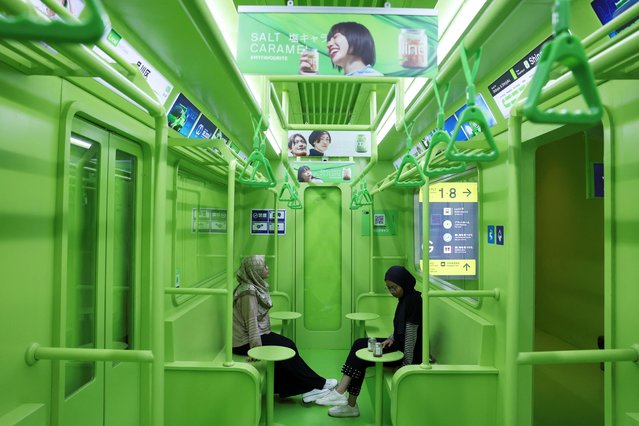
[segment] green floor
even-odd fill
[[[372,401],[373,397],[370,392],[374,389],[373,376],[368,377],[373,372],[370,368],[358,400],[358,404],[360,411],[360,416],[355,418],[335,418],[328,416],[328,407],[320,406],[316,404],[303,404],[301,396],[297,396],[280,400],[276,395],[275,399],[274,412],[275,422],[282,425],[287,426],[359,425],[368,425],[374,423],[374,414]],[[300,349],[300,354],[311,367],[320,375],[327,378],[334,378],[338,380],[341,378],[341,367],[348,353],[346,350],[336,350]],[[262,410],[262,421],[264,421],[265,410]]]

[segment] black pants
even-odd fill
[[[282,361],[276,361],[274,364],[274,393],[278,394],[281,398],[304,393],[316,388],[322,389],[326,381],[307,365],[305,361],[300,357],[297,347],[293,341],[279,334],[271,332],[267,334],[261,335],[262,345],[267,346],[274,345],[287,347],[295,350],[296,354],[293,358]],[[247,344],[242,346],[233,348],[233,354],[246,355],[251,346]]]
[[[356,356],[356,352],[361,349],[367,347],[368,343],[368,338],[361,338],[356,340],[353,344],[341,371],[345,375],[352,377],[347,390],[348,390],[349,394],[357,396],[360,392],[365,375],[366,368],[370,366],[374,366],[374,362],[364,361]],[[386,353],[400,350],[394,343],[384,348],[383,352]],[[384,363],[385,366],[402,366],[402,360]],[[377,338],[377,342],[383,342],[385,338]]]

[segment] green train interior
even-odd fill
[[[324,425],[639,426],[639,290],[637,283],[639,248],[639,145],[639,41],[637,0],[607,2],[624,11],[605,24],[596,14],[598,1],[552,0],[68,0],[87,7],[78,18],[54,0],[0,0],[0,264],[4,273],[0,311],[0,425],[259,425]],[[232,292],[240,259],[253,253],[266,255],[274,311],[298,311],[297,320],[273,320],[274,329],[292,337],[305,360],[322,376],[337,378],[354,337],[390,335],[395,301],[385,288],[384,273],[391,265],[402,265],[414,274],[424,299],[425,346],[437,360],[377,373],[370,367],[358,403],[362,415],[351,419],[329,418],[326,407],[303,403],[300,396],[274,400],[274,413],[269,413],[267,366],[231,353]],[[334,10],[435,9],[438,28],[437,75],[431,78],[274,75],[242,74],[236,58],[237,46],[247,34],[240,31],[238,8],[257,6]],[[316,130],[367,134],[366,154],[302,160],[287,155],[288,132]],[[492,124],[462,143],[426,146],[444,118],[456,115],[468,101],[471,82],[492,116]],[[473,255],[452,267],[432,252],[444,203],[471,211],[463,232]],[[501,78],[522,63],[547,70],[546,85],[522,84],[505,98],[495,87]],[[540,45],[560,40],[558,29],[573,44],[577,40],[585,53],[538,64]],[[184,98],[216,129],[206,138],[188,134],[187,107],[176,100]],[[323,183],[299,183],[297,174],[304,163],[325,171]],[[92,41],[73,37],[84,21],[98,26]],[[347,313],[374,312],[379,318],[364,323],[346,318]],[[476,65],[470,82],[463,66]],[[561,19],[552,23],[553,8]]]

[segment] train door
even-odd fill
[[[305,188],[303,195],[304,208],[297,215],[303,215],[303,221],[295,221],[303,224],[296,234],[296,293],[297,311],[304,313],[301,319],[296,321],[296,337],[298,346],[326,349],[336,349],[346,347],[350,344],[351,323],[344,316],[350,311],[351,299],[350,270],[349,266],[351,241],[350,211],[342,187],[312,186]]]
[[[603,185],[603,129],[599,126],[584,132],[579,132],[553,141],[538,148],[536,154],[535,179],[535,330],[534,351],[597,349],[604,335],[604,218]],[[560,365],[536,365],[533,370],[533,396],[534,424],[546,426],[573,425],[592,426],[604,424],[604,374],[599,364],[564,364]]]
[[[73,131],[67,151],[69,160],[62,206],[62,267],[59,304],[60,308],[59,334],[62,346],[79,348],[132,349],[139,345],[139,297],[141,273],[140,251],[142,156],[140,147],[122,137],[76,118],[73,124]],[[131,363],[62,361],[54,368],[54,424],[108,425],[140,425],[140,364]]]

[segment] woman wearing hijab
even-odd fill
[[[274,362],[274,390],[281,398],[301,394],[304,402],[308,403],[328,394],[338,383],[335,379],[324,379],[311,369],[299,355],[298,350],[293,341],[279,334],[272,332],[268,312],[272,306],[268,283],[263,279],[268,278],[269,270],[263,255],[256,255],[243,258],[236,275],[239,285],[234,289],[233,316],[233,354],[247,355],[249,349],[258,346],[274,345],[287,347],[293,349],[296,353],[294,357],[287,360]],[[248,362],[255,361],[249,357]]]
[[[385,363],[386,366],[400,366],[421,363],[422,355],[421,333],[422,321],[422,304],[421,293],[415,290],[416,280],[411,273],[402,266],[393,266],[385,273],[385,280],[387,289],[398,301],[393,320],[393,334],[386,339],[376,339],[382,343],[383,353],[401,351],[405,354],[401,361]],[[367,347],[368,339],[362,338],[355,341],[341,370],[343,375],[337,387],[329,392],[325,397],[315,400],[318,405],[332,406],[327,414],[334,417],[354,417],[359,416],[359,410],[356,403],[365,375],[366,368],[374,365],[374,363],[362,360],[355,355],[358,350]],[[348,399],[346,395],[347,389],[349,393]]]

